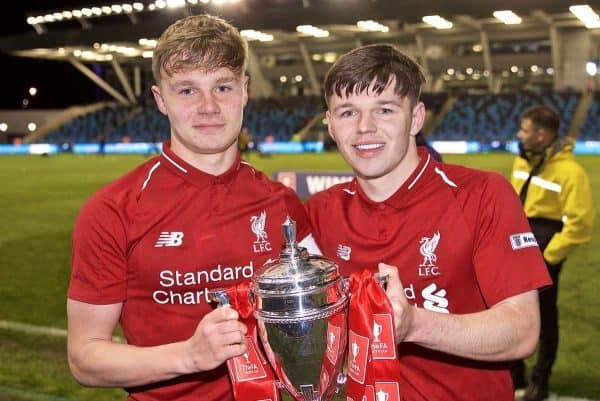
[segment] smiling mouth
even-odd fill
[[[385,146],[384,145],[383,143],[375,143],[371,144],[357,144],[352,146],[358,150],[365,151],[376,150],[381,148]]]

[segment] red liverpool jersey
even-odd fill
[[[417,307],[440,313],[465,314],[484,310],[506,298],[550,283],[543,260],[518,199],[507,181],[498,174],[435,162],[424,150],[419,150],[420,164],[397,192],[383,202],[372,202],[362,191],[356,180],[335,186],[312,197],[306,205],[317,242],[323,254],[335,260],[345,275],[368,268],[375,271],[379,261],[397,266],[407,299]],[[398,377],[402,401],[446,400],[513,401],[514,397],[510,376],[505,364],[474,361],[431,350],[409,343],[401,343],[398,348],[401,367]]]
[[[230,170],[217,177],[197,170],[171,152],[167,143],[161,156],[150,160],[95,194],[82,208],[74,229],[71,279],[68,298],[92,304],[107,304],[124,302],[120,322],[128,343],[138,346],[152,346],[185,340],[193,334],[201,318],[215,306],[208,303],[207,292],[212,289],[229,286],[250,278],[257,269],[270,259],[277,259],[284,244],[282,224],[288,215],[297,222],[298,239],[310,238],[310,229],[303,206],[292,190],[270,180],[264,175],[238,158]],[[224,365],[217,369],[128,390],[134,400],[232,400],[232,392]]]

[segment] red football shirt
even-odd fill
[[[420,148],[420,163],[402,187],[384,202],[374,202],[368,199],[356,181],[337,185],[312,197],[306,205],[313,228],[313,233],[322,252],[336,261],[345,275],[368,268],[377,271],[377,262],[383,262],[397,266],[407,299],[416,306],[440,313],[464,314],[484,310],[506,298],[550,283],[546,268],[519,201],[509,183],[500,175],[437,162]],[[402,401],[448,400],[513,401],[515,397],[506,364],[474,361],[431,350],[409,343],[401,343],[398,348],[401,367],[398,377]]]
[[[288,215],[297,222],[298,239],[311,238],[309,224],[303,207],[293,190],[273,181],[238,158],[230,170],[218,177],[198,171],[171,152],[167,143],[159,157],[150,160],[95,194],[83,207],[77,220],[73,235],[72,269],[68,298],[92,304],[107,304],[124,302],[120,322],[128,343],[139,346],[151,346],[185,340],[193,334],[201,318],[215,306],[207,303],[207,290],[225,287],[247,279],[269,259],[277,259],[284,244],[282,224]],[[233,396],[225,365],[212,371],[184,376],[168,381],[129,389],[131,400],[232,400]]]

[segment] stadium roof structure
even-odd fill
[[[186,15],[208,13],[221,16],[238,27],[249,40],[251,60],[249,71],[259,86],[255,93],[270,94],[276,85],[301,83],[311,93],[318,93],[322,76],[337,56],[359,45],[380,42],[395,43],[420,61],[430,79],[430,90],[437,85],[450,85],[454,82],[486,87],[493,91],[500,77],[506,82],[527,77],[556,83],[562,73],[560,65],[564,50],[560,40],[561,34],[577,30],[585,30],[595,57],[599,56],[600,31],[593,21],[587,26],[568,8],[578,3],[566,1],[522,0],[477,1],[467,0],[174,0],[139,1],[131,3],[95,2],[91,0],[87,6],[57,7],[40,11],[30,11],[26,16],[31,31],[21,35],[0,37],[0,50],[18,56],[68,61],[101,86],[109,84],[100,80],[85,64],[90,63],[111,63],[121,84],[127,78],[122,69],[134,66],[148,68],[155,40],[171,22]],[[502,22],[493,12],[510,9],[516,21]],[[423,21],[425,16],[437,16],[443,25],[436,28]],[[590,3],[591,15],[598,5],[597,1]],[[127,99],[112,94],[120,101]]]

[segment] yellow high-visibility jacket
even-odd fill
[[[573,153],[574,142],[572,138],[560,138],[551,146],[546,149],[546,158],[539,173],[531,178],[524,207],[525,212],[528,218],[541,218],[563,222],[562,230],[554,234],[543,253],[544,259],[550,264],[556,264],[564,260],[576,245],[590,241],[595,217],[595,212],[589,180],[585,170],[575,159]],[[520,156],[515,159],[510,181],[512,185],[519,194],[533,167],[539,159],[533,158],[529,161]]]

